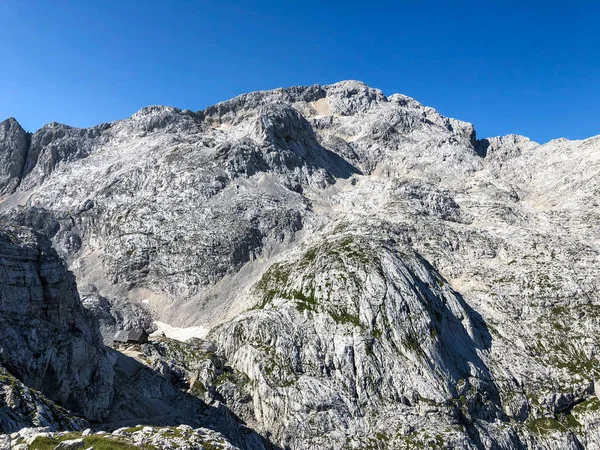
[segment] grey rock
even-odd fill
[[[76,450],[81,449],[85,447],[85,444],[83,439],[74,439],[70,440],[65,440],[59,443],[55,448],[55,450]]]
[[[106,345],[111,345],[116,332],[120,330],[142,329],[150,333],[157,330],[152,317],[147,307],[142,304],[129,301],[125,298],[120,298],[116,297],[111,299],[101,296],[93,285],[89,285],[81,290],[81,297],[83,305],[87,309],[99,320],[100,330]]]
[[[24,171],[29,145],[29,136],[18,123],[14,118],[10,118],[0,123],[0,195],[5,194],[11,194],[15,191],[19,184]]]
[[[0,306],[0,325],[3,331],[0,337],[0,364],[21,380],[29,387],[40,391],[51,399],[89,418],[98,420],[103,418],[112,399],[112,366],[106,353],[100,346],[100,337],[92,317],[82,306],[78,296],[74,277],[67,269],[46,238],[19,227],[1,227],[0,232],[0,266],[3,276],[0,280],[2,299]]]
[[[18,435],[23,438],[28,438],[34,435],[47,432],[52,431],[50,427],[31,427],[27,428],[27,427],[19,430]]]
[[[117,356],[115,390],[134,385],[133,394],[116,401],[112,407],[133,401],[151,410],[170,396],[197,394],[226,422],[229,410],[284,448],[427,448],[442,444],[456,448],[532,449],[599,448],[598,406],[592,385],[600,377],[598,261],[599,252],[600,139],[557,140],[541,145],[516,135],[478,140],[472,124],[445,117],[401,93],[388,96],[355,80],[327,86],[296,87],[246,94],[197,112],[157,106],[145,108],[126,120],[81,131],[52,123],[28,138],[14,121],[5,124],[0,146],[0,184],[7,195],[0,205],[3,218],[45,232],[82,285],[96,287],[83,295],[87,305],[106,327],[148,322],[148,311],[158,320],[179,327],[193,326],[215,346],[160,340],[142,349],[155,371]],[[109,420],[125,420],[112,408]]]

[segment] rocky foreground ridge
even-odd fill
[[[87,308],[100,320],[105,336],[123,323],[149,324],[148,314],[172,325],[198,327],[204,340],[182,343],[166,339],[144,347],[142,361],[150,379],[163,380],[160,402],[183,395],[231,412],[281,448],[412,448],[561,449],[600,448],[599,349],[600,137],[577,142],[560,139],[541,145],[517,135],[478,140],[471,124],[448,118],[402,94],[386,95],[359,82],[348,81],[326,86],[298,87],[246,94],[196,113],[168,107],[146,107],[128,119],[83,130],[53,123],[30,135],[12,118],[0,124],[0,184],[2,221],[45,235],[75,275]],[[90,347],[62,367],[64,396],[51,398],[86,419],[100,422],[125,420],[111,404],[139,399],[136,387],[125,397],[118,390],[88,406],[69,403],[70,388],[92,393],[95,381],[128,387],[133,363],[117,363],[123,357],[102,347],[96,325],[87,325],[79,340]],[[36,369],[10,354],[1,363],[20,380],[36,390]],[[68,370],[76,363],[90,371],[107,358],[118,361],[107,365],[98,381],[80,380]],[[89,319],[79,303],[65,302],[74,322]],[[72,281],[53,289],[61,300]],[[44,351],[28,338],[22,344],[33,352]],[[199,409],[189,408],[178,417],[195,417]],[[44,349],[55,353],[58,341]],[[4,297],[23,295],[11,289]]]

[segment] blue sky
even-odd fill
[[[291,85],[327,84],[345,79],[359,79],[389,95],[399,91],[439,110],[442,114],[475,123],[479,138],[517,132],[542,142],[559,137],[577,139],[600,134],[600,2],[596,1],[409,1],[253,1],[132,1],[0,0],[1,67],[0,72],[0,120],[13,115],[31,132],[51,120],[81,127],[125,118],[147,104],[163,104],[196,110],[245,92]]]

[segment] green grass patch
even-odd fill
[[[540,418],[527,421],[526,424],[527,429],[532,432],[541,436],[546,436],[550,434],[559,433],[563,433],[568,430],[568,427],[555,418]]]
[[[275,263],[267,270],[256,284],[255,289],[262,294],[262,300],[258,308],[262,309],[276,297],[287,283],[290,276],[290,268],[279,263]]]
[[[572,410],[572,414],[577,415],[595,412],[600,411],[600,400],[596,396],[592,396],[592,397],[585,401],[574,406]]]
[[[403,342],[405,348],[415,351],[421,350],[420,345],[418,339],[415,335],[411,334],[409,334],[405,340]]]
[[[83,437],[84,443],[84,448],[92,447],[96,450],[137,450],[141,449],[148,450],[158,450],[155,446],[147,445],[136,446],[126,442],[121,438],[104,435],[95,435],[91,436]],[[53,450],[59,443],[63,441],[81,438],[81,435],[77,433],[68,433],[70,434],[54,437],[37,437],[30,446],[30,450]]]
[[[329,314],[336,323],[343,324],[351,324],[355,326],[362,326],[358,315],[354,315],[344,311],[337,312],[329,311]]]

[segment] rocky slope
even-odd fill
[[[33,134],[25,133],[13,118],[0,126],[0,187],[3,218],[45,233],[79,280],[95,296],[87,303],[108,323],[118,324],[119,310],[133,311],[132,301],[147,304],[155,318],[177,326],[198,326],[216,346],[209,353],[198,342],[148,349],[149,364],[207,402],[224,402],[241,418],[280,445],[291,448],[402,448],[454,446],[460,448],[600,448],[600,417],[595,382],[600,373],[598,356],[600,217],[600,137],[579,141],[557,140],[541,145],[517,135],[477,140],[473,125],[446,117],[400,93],[388,96],[359,82],[349,81],[327,86],[299,87],[247,94],[195,113],[168,107],[146,107],[128,119],[83,130],[52,123]]]
[[[210,407],[196,397],[182,392],[166,377],[137,360],[103,345],[97,321],[80,301],[74,277],[52,247],[48,239],[24,227],[0,225],[0,388],[0,432],[11,434],[23,428],[42,427],[45,431],[81,430],[91,425],[113,429],[121,423],[148,423],[157,425],[190,424],[211,429],[231,448],[235,445],[245,448],[265,449],[263,438],[244,427],[226,408]]]
[[[61,450],[87,448],[105,448],[113,450],[130,450],[134,449],[155,450],[161,449],[170,450],[237,450],[241,448],[232,445],[221,435],[212,430],[204,428],[193,428],[186,425],[182,425],[175,427],[153,427],[140,425],[133,427],[124,427],[109,433],[102,431],[93,432],[90,428],[79,432],[53,432],[43,428],[25,428],[9,436],[0,436],[0,447],[5,448],[12,448],[20,450],[27,450],[52,449],[57,448]]]
[[[18,379],[7,371],[4,367],[0,366],[0,432],[5,433],[14,433],[24,428],[37,427],[43,427],[49,430],[82,430],[89,424],[84,420],[76,416],[57,405],[39,392],[29,388]],[[2,439],[0,439],[0,448],[4,448]]]
[[[78,412],[91,420],[101,420],[105,418],[112,399],[113,367],[108,352],[100,346],[100,337],[91,314],[83,308],[77,294],[75,279],[52,248],[48,239],[20,227],[2,227],[0,231],[0,302],[0,364],[29,387],[39,391],[65,407]]]

